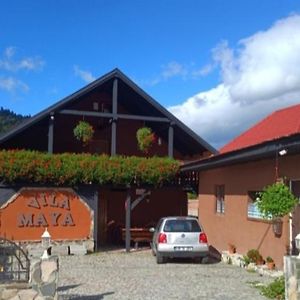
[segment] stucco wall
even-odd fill
[[[282,266],[283,261],[283,257],[289,245],[289,223],[288,218],[284,218],[283,229],[283,233],[280,238],[275,237],[270,223],[262,220],[249,219],[247,216],[248,191],[259,191],[265,186],[274,182],[275,174],[275,159],[248,163],[205,171],[200,172],[199,199],[199,217],[208,236],[209,243],[219,250],[227,250],[229,242],[237,246],[237,252],[244,254],[250,249],[254,248],[259,249],[264,258],[269,255],[274,258],[278,266]],[[300,168],[298,168],[300,161],[300,155],[295,156],[279,157],[279,176],[291,179],[300,179]],[[215,185],[220,185],[225,184],[225,214],[216,214]]]

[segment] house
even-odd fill
[[[199,216],[209,238],[209,242],[220,251],[228,249],[228,244],[235,244],[238,253],[245,254],[251,249],[258,249],[265,259],[268,255],[275,259],[277,265],[282,267],[283,255],[295,252],[294,238],[300,231],[300,209],[298,205],[290,219],[287,215],[283,220],[283,230],[280,236],[273,234],[271,221],[263,219],[255,203],[257,192],[262,191],[264,187],[282,179],[290,185],[291,189],[296,196],[300,198],[300,105],[295,105],[275,112],[270,115],[249,129],[220,149],[220,154],[186,164],[182,167],[182,171],[199,171]]]
[[[0,137],[0,150],[22,149],[46,152],[50,154],[69,153],[78,153],[105,154],[109,156],[146,156],[137,147],[136,132],[141,127],[150,127],[155,134],[156,140],[147,154],[147,157],[170,157],[183,162],[209,156],[217,151],[186,126],[146,93],[117,68],[102,77],[39,113]],[[187,215],[187,197],[183,185],[172,184],[158,188],[150,185],[140,185],[133,183],[129,186],[83,184],[67,186],[54,186],[46,182],[43,184],[26,181],[7,184],[3,181],[0,188],[0,234],[16,241],[32,241],[39,240],[44,228],[47,227],[54,241],[83,241],[89,250],[110,242],[120,242],[120,230],[126,225],[127,238],[129,227],[145,227],[155,224],[162,215]],[[73,131],[79,121],[88,122],[94,129],[94,137],[88,144],[84,144],[75,139]],[[60,168],[59,162],[56,169]],[[11,164],[15,163],[12,158]]]

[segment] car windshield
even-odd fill
[[[201,230],[197,220],[179,220],[173,219],[175,220],[167,220],[164,227],[164,232],[200,232]]]

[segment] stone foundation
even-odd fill
[[[279,270],[269,270],[266,265],[257,265],[253,263],[251,263],[248,265],[246,265],[243,259],[243,255],[236,253],[232,254],[227,251],[223,251],[222,254],[222,261],[225,263],[230,264],[251,270],[252,270],[258,273],[262,276],[265,275],[273,277],[278,277],[283,276],[283,271]]]
[[[52,255],[82,255],[94,252],[94,240],[82,240],[78,241],[51,241],[51,247],[49,251]],[[27,252],[30,259],[36,258],[40,258],[43,254],[43,250],[41,247],[41,242],[40,241],[36,242],[26,242],[20,243],[23,249]]]

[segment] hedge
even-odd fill
[[[112,157],[105,155],[77,154],[66,153],[62,154],[51,154],[34,151],[18,150],[2,150],[0,153],[0,180],[4,183],[16,183],[21,182],[41,184],[49,184],[59,186],[65,185],[72,186],[80,184],[101,184],[126,185],[130,184],[141,185],[153,185],[157,186],[174,180],[179,171],[179,162],[173,159],[157,157],[148,158],[138,157],[128,157],[116,156]]]

